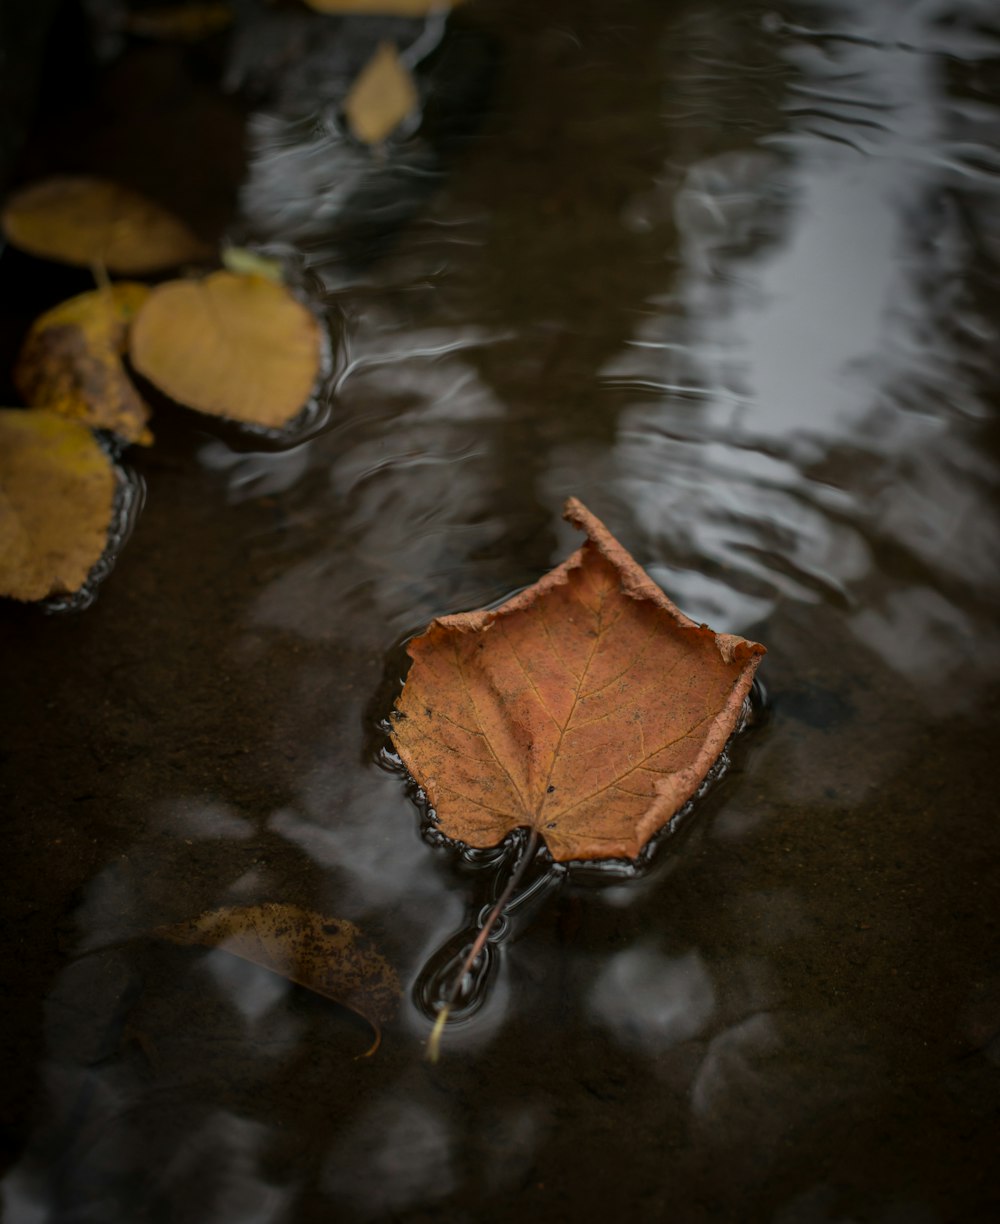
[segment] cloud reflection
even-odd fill
[[[716,997],[711,978],[699,954],[694,949],[678,957],[668,957],[649,945],[635,947],[614,955],[603,969],[590,993],[589,1004],[594,1017],[609,1029],[621,1043],[653,1054],[695,1037],[715,1013]]]
[[[323,1188],[335,1201],[349,1206],[352,1220],[382,1220],[447,1198],[455,1188],[451,1129],[440,1112],[396,1098],[382,1100],[354,1120],[350,1132],[343,1136],[328,1160],[323,1173]]]
[[[995,326],[981,306],[976,241],[995,237],[1000,171],[993,147],[998,108],[961,93],[954,83],[992,53],[998,32],[975,25],[971,6],[844,3],[817,5],[812,26],[769,22],[789,74],[782,103],[784,122],[750,149],[723,151],[689,164],[678,187],[669,167],[630,209],[628,224],[664,228],[671,209],[680,247],[677,278],[641,312],[630,344],[605,364],[601,374],[608,393],[624,403],[616,449],[617,487],[634,511],[653,564],[683,607],[728,629],[742,629],[785,601],[827,603],[855,613],[848,622],[862,643],[914,686],[943,685],[971,669],[970,643],[989,634],[988,621],[971,610],[986,591],[999,592],[1000,562],[992,464],[981,456],[983,423],[991,419],[997,384],[991,356]],[[944,579],[931,588],[921,568]],[[887,574],[885,556],[902,558]]]

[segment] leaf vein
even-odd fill
[[[556,657],[565,669],[574,680],[579,680],[579,675],[568,664],[556,646],[555,641],[548,626],[544,610],[544,603],[540,600],[537,605],[538,614],[540,622],[550,642],[554,656]]]
[[[603,692],[617,682],[637,665],[653,640],[659,636],[658,627],[654,624],[653,628],[637,654],[626,666],[625,668],[599,688],[584,694],[581,700],[588,701]],[[663,679],[670,675],[681,660],[678,658],[669,670],[664,674]]]
[[[595,636],[591,649],[583,669],[579,677],[576,692],[565,723],[560,731],[559,738],[553,749],[548,772],[542,788],[541,798],[536,813],[536,819],[540,817],[547,798],[549,784],[560,754],[561,745],[578,703],[580,693],[599,644],[600,640],[600,619],[603,608],[603,594],[597,615],[598,621],[598,631]]]
[[[639,763],[635,765],[630,765],[626,770],[591,793],[579,799],[559,812],[560,818],[585,803],[599,796],[636,771],[640,770],[670,776],[677,771],[669,769],[665,770]],[[665,743],[652,751],[647,759],[655,756],[685,739],[692,737],[697,728],[712,717],[711,713],[707,714],[681,735]]]
[[[482,719],[463,668],[457,641],[453,643],[456,667],[468,700],[476,716],[484,741],[497,764],[506,775],[522,806],[522,810],[526,813],[530,810],[520,788],[515,781],[509,769],[499,757],[483,727]]]
[[[503,636],[508,645],[515,660],[537,697],[542,708],[557,727],[561,726],[558,720],[548,707],[541,693],[518,654],[503,622],[500,622],[503,626]]]

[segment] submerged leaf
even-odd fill
[[[355,138],[371,145],[379,144],[389,136],[409,114],[417,108],[419,100],[412,76],[402,63],[393,43],[381,43],[372,58],[355,80],[344,101],[343,108],[349,129]]]
[[[560,566],[498,608],[439,618],[408,645],[413,664],[394,713],[392,738],[402,760],[429,798],[444,834],[476,847],[494,846],[518,826],[538,830],[556,861],[634,857],[698,789],[737,725],[764,647],[739,637],[717,634],[682,614],[595,517],[573,498],[564,513],[589,536],[583,547]]]
[[[110,430],[126,441],[149,444],[153,439],[146,426],[151,412],[131,382],[122,364],[130,322],[150,292],[146,285],[123,282],[71,298],[39,317],[32,326],[14,369],[14,381],[25,401],[34,407],[46,407],[95,427]]]
[[[87,427],[50,411],[0,410],[0,594],[27,601],[78,592],[104,551],[113,514],[117,478],[111,461]]]
[[[368,13],[380,15],[407,16],[415,17],[427,15],[433,11],[457,6],[463,0],[382,0],[304,0],[308,6],[318,12],[330,14],[353,14]]]
[[[165,209],[134,190],[105,179],[82,176],[55,176],[23,188],[10,198],[1,217],[4,231],[11,244],[33,255],[70,264],[86,266],[99,265],[118,275],[145,275],[204,257],[207,249],[182,222]]]
[[[366,1054],[373,1054],[381,1041],[381,1025],[391,1019],[397,1010],[401,989],[396,971],[358,927],[348,921],[332,918],[289,904],[270,903],[261,905],[223,908],[207,912],[190,921],[157,928],[154,934],[178,944],[217,947],[270,970],[345,1007],[366,1020],[375,1031],[375,1042]]]
[[[219,271],[202,280],[175,280],[155,288],[138,315],[130,334],[130,356],[136,369],[169,397],[200,411],[266,427],[281,428],[294,418],[306,403],[321,368],[320,330],[314,316],[283,286],[264,278]]]
[[[208,37],[228,27],[232,22],[234,16],[232,6],[220,0],[208,0],[203,3],[185,4],[147,8],[129,13],[124,19],[124,28],[131,34],[144,38],[195,42]]]

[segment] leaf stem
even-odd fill
[[[450,1013],[457,1001],[467,974],[471,971],[515,890],[523,877],[529,863],[533,861],[539,842],[539,835],[536,828],[531,828],[522,855],[495,904],[490,911],[462,964],[450,995],[439,1011],[427,1045],[426,1058],[433,1064],[439,1060],[441,1038]]]

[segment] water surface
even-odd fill
[[[4,1219],[39,1221],[553,1220],[611,1218],[901,1224],[994,1220],[1000,1205],[1000,840],[994,791],[1000,578],[997,332],[1000,325],[1000,27],[992,5],[965,0],[745,4],[483,0],[430,33],[409,22],[302,40],[295,25],[190,50],[134,44],[95,72],[76,111],[46,96],[18,173],[87,168],[126,176],[202,226],[277,249],[328,321],[334,365],[308,436],[284,450],[184,414],[157,413],[155,448],[130,458],[146,484],[147,504],[95,604],[73,616],[2,607],[5,867]],[[558,510],[569,494],[584,500],[691,617],[766,643],[767,714],[734,745],[730,769],[634,879],[570,872],[514,916],[484,1006],[450,1033],[436,1069],[421,1059],[430,1024],[411,993],[431,956],[480,911],[495,871],[427,842],[403,779],[380,766],[381,726],[402,677],[401,642],[435,615],[485,605],[534,580],[576,545]],[[288,900],[362,924],[397,965],[409,993],[375,1058],[358,1060],[369,1034],[350,1014],[228,956],[156,944],[145,932],[215,905]],[[426,122],[375,166],[339,134],[338,91],[386,29],[404,45],[443,39],[420,63]],[[9,251],[2,258],[12,339],[65,281]],[[286,37],[308,58],[291,76],[262,53]]]

